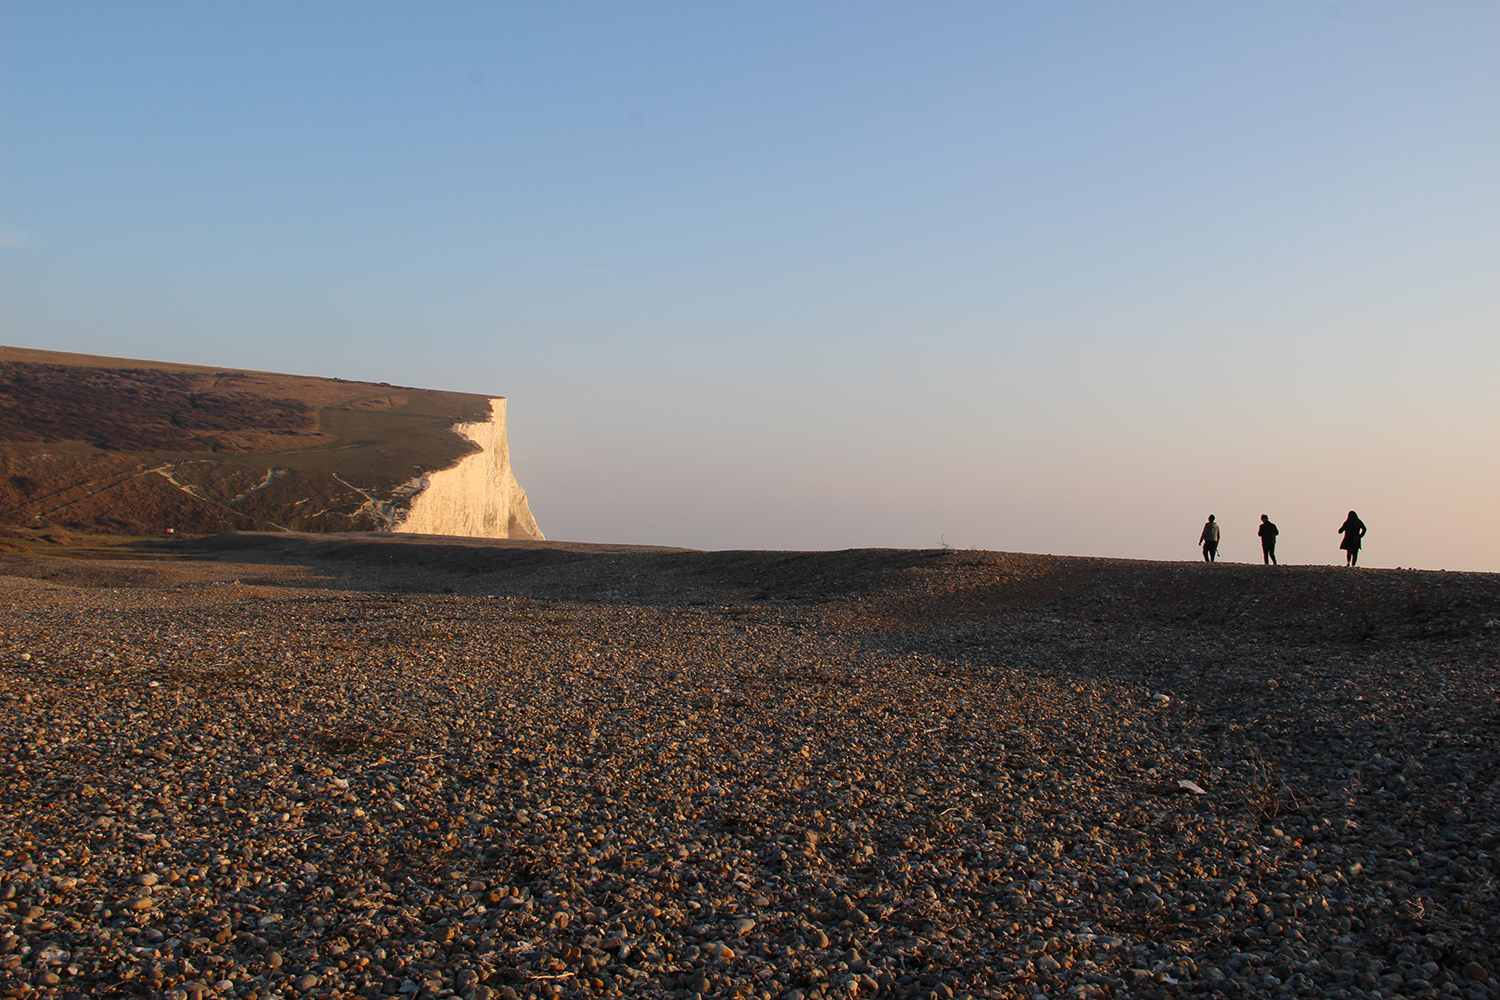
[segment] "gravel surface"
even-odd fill
[[[194,544],[161,561],[0,557],[0,995],[27,996],[828,997],[1499,996],[1500,914],[1496,901],[1500,576],[1474,574],[1091,560],[974,552],[701,553],[648,548],[233,535]]]

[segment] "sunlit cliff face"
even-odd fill
[[[474,537],[543,539],[543,535],[530,512],[524,490],[519,485],[510,466],[506,426],[506,398],[492,398],[490,421],[457,424],[451,429],[476,444],[480,450],[461,459],[455,466],[426,475],[414,484],[419,487],[405,513],[393,525],[394,532]]]

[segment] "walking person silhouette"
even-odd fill
[[[1268,564],[1278,564],[1275,553],[1276,541],[1279,531],[1275,524],[1269,521],[1268,515],[1262,514],[1260,525],[1257,532],[1260,539],[1263,552],[1263,563]]]
[[[1204,561],[1209,562],[1215,562],[1220,538],[1220,528],[1215,519],[1214,515],[1210,514],[1200,536]]]
[[[1351,510],[1342,526],[1337,531],[1345,536],[1339,547],[1346,552],[1347,566],[1356,567],[1362,539],[1367,531],[1366,526],[1359,518],[1355,511]]]

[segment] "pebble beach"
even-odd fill
[[[168,558],[0,557],[0,995],[7,997],[331,997],[967,998],[1242,997],[1500,997],[1500,908],[1495,881],[1500,832],[1500,575],[1131,561],[964,551],[732,552],[357,536],[234,535],[181,542]]]

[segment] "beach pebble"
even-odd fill
[[[13,909],[0,948],[33,990],[89,988],[189,998],[207,981],[235,997],[675,995],[950,997],[1227,992],[1307,996],[1392,990],[1483,992],[1497,936],[1478,932],[1492,911],[1497,680],[1482,616],[1500,614],[1500,585],[1483,575],[1362,572],[1356,601],[1346,575],[1319,568],[1214,567],[979,553],[632,553],[364,539],[302,541],[283,533],[270,562],[143,562],[59,560],[45,590],[0,574],[8,615],[0,649],[0,693],[12,739],[0,745],[0,896]]]

